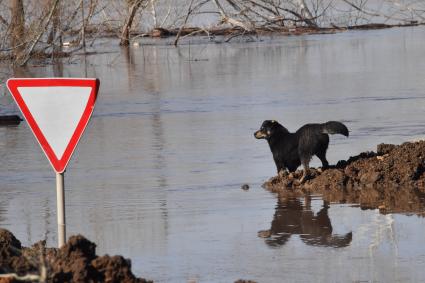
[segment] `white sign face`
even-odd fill
[[[39,143],[56,172],[61,173],[64,171],[71,156],[81,136],[85,129],[93,111],[99,85],[99,80],[95,79],[62,78],[36,79],[30,79],[26,78],[20,79],[8,79],[7,86]]]
[[[70,140],[75,131],[84,111],[90,96],[91,87],[17,87],[22,98],[31,114],[36,121],[38,126],[50,145],[57,158],[61,159]]]

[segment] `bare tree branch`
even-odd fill
[[[29,48],[24,56],[22,61],[17,61],[20,66],[26,65],[26,64],[30,58],[30,55],[33,51],[35,47],[39,41],[41,37],[47,28],[51,20],[55,10],[60,0],[55,0],[48,15],[45,23],[40,30],[40,31],[36,37],[33,41],[32,45]]]
[[[185,18],[184,22],[181,26],[178,32],[174,42],[174,46],[177,46],[182,31],[187,22],[189,17],[193,10],[192,11],[192,7],[194,0],[191,0],[190,4],[189,5],[188,11]]]
[[[226,22],[234,26],[240,27],[247,31],[251,31],[253,30],[252,27],[248,26],[240,21],[239,21],[228,16],[222,6],[218,1],[219,0],[212,0],[215,4],[217,7],[219,11],[223,22]]]
[[[127,46],[129,45],[129,40],[130,30],[135,16],[137,11],[143,2],[145,0],[128,0],[130,5],[129,9],[129,13],[124,25],[122,29],[120,45]]]

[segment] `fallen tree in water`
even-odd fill
[[[301,185],[298,181],[303,172],[299,171],[292,174],[286,173],[272,178],[263,184],[266,189],[284,195],[300,196],[314,194],[321,194],[325,200],[332,202],[347,203],[357,203],[363,208],[378,208],[383,212],[401,212],[425,215],[425,140],[416,142],[406,142],[401,145],[381,144],[377,146],[377,152],[364,152],[347,160],[340,161],[334,166],[325,170],[311,169],[311,178]]]
[[[356,26],[338,27],[330,27],[326,28],[301,26],[297,27],[284,27],[264,28],[260,27],[247,31],[239,27],[234,27],[222,28],[216,27],[208,29],[197,27],[191,27],[176,29],[155,28],[148,33],[139,33],[141,34],[134,33],[134,36],[140,36],[159,37],[164,38],[177,36],[180,32],[180,36],[204,35],[209,36],[224,36],[233,37],[237,35],[243,36],[244,35],[269,35],[273,34],[282,35],[293,35],[316,34],[326,34],[340,32],[350,30],[364,30],[381,29],[397,27],[417,26],[421,24],[417,23],[410,23],[408,24],[396,24],[392,25],[386,24],[368,24]],[[228,41],[226,38],[224,41]]]

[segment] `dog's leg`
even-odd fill
[[[316,156],[320,159],[322,164],[322,168],[323,170],[328,168],[329,166],[329,164],[326,158],[326,148],[325,150],[317,153]]]
[[[309,161],[305,160],[302,161],[303,169],[303,174],[300,180],[300,182],[301,184],[305,182],[308,178],[310,174],[309,173]]]

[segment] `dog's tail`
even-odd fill
[[[323,123],[322,126],[322,132],[328,134],[341,134],[348,137],[349,135],[349,131],[347,127],[342,123],[337,121],[328,121],[330,122]]]

